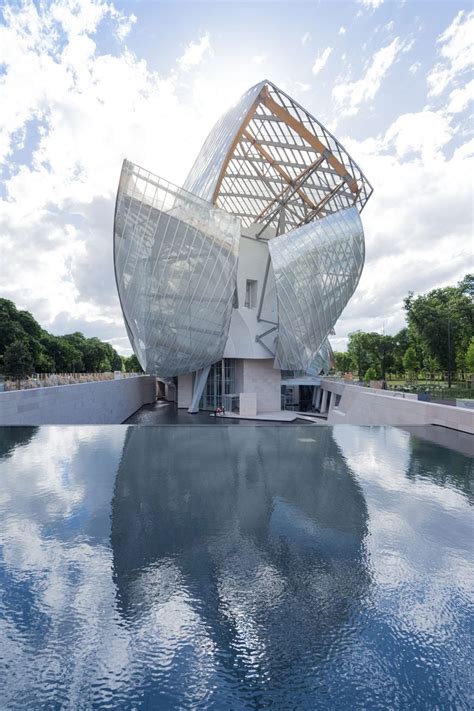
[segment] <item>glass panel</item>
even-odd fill
[[[231,408],[227,405],[232,401],[226,396],[235,395],[235,379],[236,363],[235,359],[224,359],[212,364],[204,392],[198,407],[203,410],[214,410],[218,407],[223,407],[227,410]]]
[[[311,374],[317,374],[328,367],[330,356],[329,344],[326,339],[356,288],[362,271],[364,260],[364,235],[361,221],[356,208],[352,207],[303,226],[269,241],[269,249],[274,270],[278,304],[279,318],[278,340],[275,363],[281,370],[302,370]]]
[[[117,286],[129,336],[136,355],[145,371],[166,378],[198,370],[222,358],[230,324],[233,297],[236,287],[236,276],[240,226],[237,218],[125,160],[117,197],[114,234],[114,252]]]

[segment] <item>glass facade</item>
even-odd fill
[[[214,363],[211,367],[204,392],[200,404],[200,409],[207,410],[214,410],[218,407],[224,407],[227,411],[232,409],[232,396],[236,394],[236,364],[235,359],[226,358]]]
[[[114,234],[114,253],[117,287],[131,344],[144,370],[166,380],[181,374],[199,373],[212,366],[201,405],[212,410],[235,392],[235,371],[223,355],[242,358],[274,358],[274,368],[316,374],[328,369],[331,358],[329,335],[358,284],[365,258],[364,236],[360,215],[373,190],[362,171],[337,139],[301,105],[267,79],[251,88],[215,123],[181,189],[130,162],[124,161],[116,202]],[[242,245],[245,238],[265,247],[264,259],[253,259]],[[195,379],[194,408],[201,392],[200,381]],[[240,294],[237,289],[238,257]]]
[[[117,287],[132,346],[144,370],[164,378],[195,371],[209,365],[222,357],[229,327],[236,282],[237,255],[240,233],[239,222],[235,217],[153,175],[125,160],[123,167],[116,204],[114,250]]]
[[[303,370],[309,373],[320,372],[326,358],[325,349],[320,353],[320,349],[356,288],[362,271],[364,260],[364,237],[361,220],[355,207],[336,213],[270,240],[269,246],[275,277],[279,314],[278,341],[275,361],[279,368],[286,370]]]

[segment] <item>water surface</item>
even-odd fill
[[[393,428],[323,427],[74,427],[0,428],[0,687],[4,708],[199,708],[226,709],[469,708],[472,703],[470,669],[472,654],[472,461],[465,454],[437,445],[415,434]]]

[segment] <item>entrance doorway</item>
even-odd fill
[[[234,396],[236,387],[235,380],[236,363],[235,359],[226,358],[212,365],[209,374],[199,408],[203,410],[215,410],[219,407],[223,407],[228,410],[232,408],[228,406],[231,398],[225,396]]]

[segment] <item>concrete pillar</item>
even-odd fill
[[[320,407],[320,412],[325,414],[327,405],[328,391],[324,389],[322,391],[322,397]]]
[[[335,401],[335,393],[331,391],[329,394],[328,405],[328,414],[333,409]]]
[[[195,372],[193,380],[193,387],[191,403],[188,409],[188,414],[196,414],[199,410],[199,403],[205,387],[206,385],[210,370],[210,365],[204,368]]]
[[[315,409],[319,411],[321,403],[322,395],[322,389],[320,386],[316,386],[316,390],[315,405]]]
[[[190,372],[189,374],[179,375],[178,378],[178,387],[177,400],[178,408],[187,408],[190,406],[192,398],[193,384],[192,374]]]

